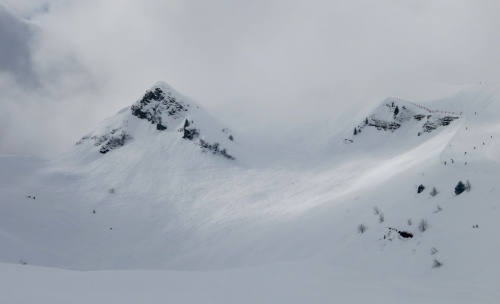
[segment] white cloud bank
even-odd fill
[[[293,128],[303,124],[331,119],[348,109],[373,106],[388,95],[419,101],[452,93],[460,83],[497,82],[500,65],[497,52],[500,45],[499,20],[496,15],[500,8],[499,1],[432,1],[428,0],[338,1],[306,1],[262,0],[239,2],[226,0],[194,1],[28,0],[0,0],[0,25],[0,42],[0,149],[0,153],[24,153],[50,157],[62,152],[104,118],[129,105],[157,80],[165,81],[181,92],[204,104],[236,128],[251,125],[258,129],[277,123]]]

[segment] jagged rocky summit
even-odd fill
[[[80,140],[76,145],[90,145],[102,155],[124,146],[134,140],[138,129],[147,124],[154,127],[148,129],[149,134],[169,132],[169,136],[177,136],[200,147],[203,152],[210,152],[215,155],[221,156],[227,159],[234,160],[234,156],[228,153],[226,146],[234,143],[234,135],[227,127],[217,126],[218,122],[193,101],[177,92],[166,83],[158,82],[130,107],[122,110],[114,116],[104,121],[101,126]],[[216,135],[214,130],[219,130]]]
[[[433,110],[421,105],[395,98],[388,98],[379,106],[360,124],[354,128],[353,135],[361,134],[365,128],[375,128],[380,131],[389,131],[394,132],[406,124],[416,124],[418,132],[414,135],[419,136],[425,133],[430,133],[437,129],[451,124],[454,120],[459,119],[461,114],[447,111]],[[344,139],[345,143],[353,142],[353,139]]]

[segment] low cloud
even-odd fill
[[[242,3],[228,0],[157,1],[39,0],[0,0],[6,8],[0,8],[0,104],[4,110],[0,115],[0,153],[15,152],[51,157],[70,148],[79,137],[89,131],[100,121],[133,102],[157,80],[165,81],[184,94],[196,99],[233,127],[245,130],[250,126],[254,135],[265,134],[267,129],[278,126],[286,132],[298,128],[313,128],[319,123],[326,131],[339,116],[351,115],[354,120],[389,95],[416,101],[422,101],[454,93],[462,83],[497,82],[500,65],[496,52],[500,44],[500,37],[496,32],[500,25],[496,14],[500,9],[500,1],[473,2],[464,0],[433,1],[429,0],[335,1],[256,0]]]

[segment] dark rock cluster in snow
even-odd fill
[[[438,127],[445,126],[449,125],[452,121],[459,118],[459,117],[448,116],[433,118],[435,119],[431,119],[432,117],[433,116],[429,115],[430,116],[428,121],[422,126],[423,132],[419,132],[418,135],[420,135],[424,132],[429,133],[438,128]]]
[[[156,87],[154,90],[148,90],[143,97],[143,98],[131,107],[132,114],[137,117],[148,121],[152,124],[156,124],[157,130],[166,130],[167,128],[166,122],[161,121],[163,114],[166,113],[174,119],[180,118],[182,112],[187,112],[189,106],[178,100],[169,93],[165,94],[161,88]]]
[[[99,151],[100,153],[105,154],[111,150],[122,146],[132,138],[130,135],[124,132],[121,132],[121,133],[110,136],[106,141],[101,147]]]
[[[112,129],[109,133],[99,136],[96,135],[92,136],[88,135],[84,136],[81,140],[76,143],[78,145],[82,144],[84,140],[93,139],[93,146],[100,147],[99,152],[105,154],[111,150],[125,145],[128,141],[132,139],[132,136],[127,133],[120,128]]]
[[[215,155],[220,155],[228,159],[234,160],[235,158],[227,153],[226,149],[220,147],[219,143],[214,143],[212,144],[208,143],[202,139],[201,140],[200,138],[199,143],[204,152],[210,151],[211,152]]]
[[[386,102],[377,108],[375,112],[365,119],[363,123],[354,128],[354,135],[361,133],[362,129],[369,127],[373,127],[380,131],[389,131],[393,132],[400,128],[405,124],[410,122],[421,123],[422,130],[417,133],[418,137],[424,133],[429,133],[440,127],[449,125],[450,123],[459,118],[458,113],[456,116],[447,114],[448,115],[442,115],[447,112],[432,111],[420,105],[399,101],[394,101],[392,102]]]
[[[187,120],[189,119],[186,119],[184,125],[183,130],[182,128],[183,134],[183,139],[192,140],[193,140],[199,137],[199,130],[195,128],[191,127],[190,129],[191,123]]]

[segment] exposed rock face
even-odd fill
[[[81,140],[76,143],[76,145],[80,145],[87,140],[92,139],[93,141],[93,146],[100,147],[99,152],[105,154],[110,151],[116,148],[120,147],[124,145],[129,141],[133,139],[132,136],[127,133],[119,128],[115,128],[109,132],[100,136],[96,135],[88,135],[84,136]]]
[[[371,122],[367,125],[370,126],[377,128],[377,130],[392,131],[393,131],[401,127],[401,124],[399,124],[395,122],[386,121],[379,119],[378,119],[375,117],[371,117]]]
[[[146,120],[153,124],[156,124],[156,128],[161,131],[167,129],[166,122],[163,122],[162,116],[167,115],[175,119],[179,118],[183,116],[183,112],[187,112],[189,106],[178,100],[169,93],[166,94],[161,88],[157,87],[152,90],[147,91],[141,100],[140,100],[135,104],[131,106],[131,111],[133,115]]]
[[[188,119],[186,119],[184,125],[183,131],[184,133],[183,138],[188,140],[192,140],[197,138],[199,136],[199,132],[198,129],[194,128],[189,128],[190,126]]]
[[[378,130],[390,131],[394,131],[401,127],[402,123],[409,121],[413,117],[413,112],[404,106],[400,107],[394,105],[394,104],[385,103],[378,112],[371,115],[370,118],[365,120],[365,125],[374,127]]]
[[[125,132],[121,132],[120,134],[116,134],[108,138],[106,141],[101,147],[99,151],[100,153],[104,154],[114,149],[122,146],[130,140],[133,138]]]
[[[423,126],[423,132],[429,133],[438,128],[438,127],[445,126],[449,125],[452,121],[459,118],[460,117],[446,116],[444,117],[436,117],[438,118],[428,120]],[[423,133],[419,132],[418,135],[422,134]]]
[[[380,131],[389,131],[393,132],[405,125],[416,124],[421,127],[421,130],[417,132],[418,137],[424,133],[429,133],[438,128],[449,125],[449,124],[460,117],[458,115],[454,116],[437,111],[432,111],[424,106],[398,100],[390,100],[389,100],[380,105],[371,115],[365,118],[364,122],[357,126],[355,129],[354,135],[356,136],[361,133],[364,128],[369,127],[373,127]],[[344,140],[344,143],[349,143],[348,141]]]

